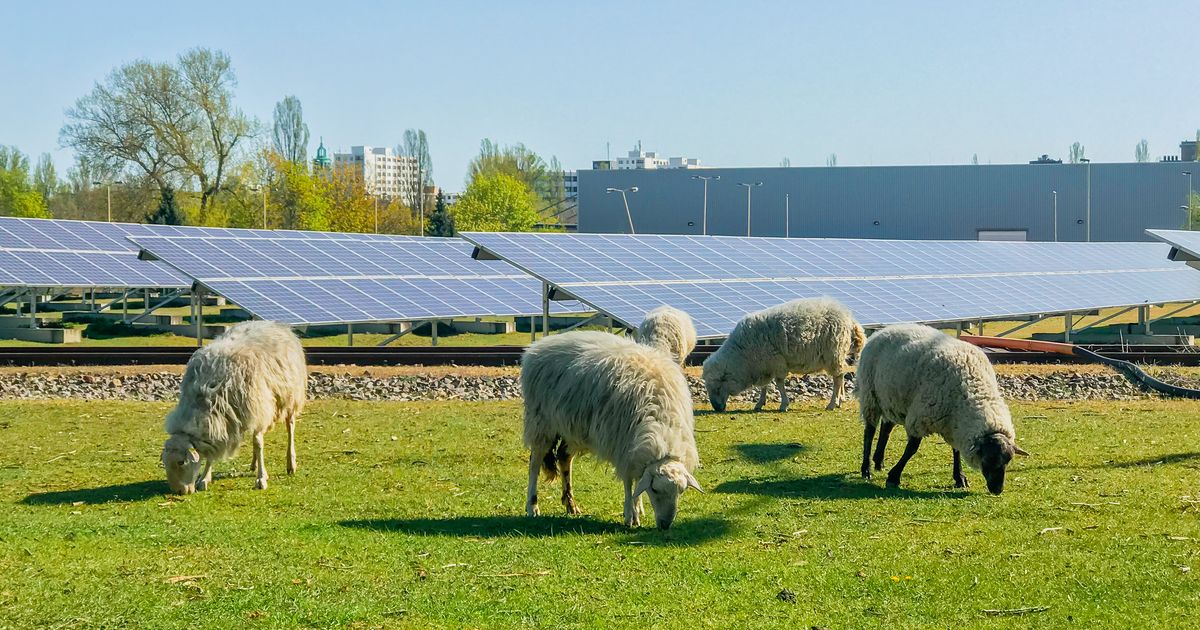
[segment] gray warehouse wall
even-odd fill
[[[992,165],[786,168],[726,168],[691,170],[579,170],[579,232],[628,232],[620,194],[605,194],[605,188],[640,187],[628,197],[635,228],[639,233],[701,234],[702,185],[693,175],[720,176],[721,180],[708,182],[708,234],[746,235],[746,189],[736,183],[762,181],[751,193],[751,228],[753,236],[785,236],[785,193],[790,195],[790,235],[796,237],[836,237],[975,240],[980,230],[1028,230],[1028,240],[1053,240],[1052,190],[1058,190],[1058,238],[1064,241],[1086,240],[1087,164]],[[1183,162],[1091,164],[1091,239],[1098,241],[1145,241],[1144,228],[1180,228],[1187,220],[1179,206],[1187,202],[1187,178],[1180,173],[1200,164]]]

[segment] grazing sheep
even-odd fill
[[[669,306],[661,306],[648,313],[637,331],[637,340],[644,345],[659,348],[673,357],[681,366],[685,365],[688,357],[696,345],[697,335],[692,320],[686,312]]]
[[[288,327],[271,322],[253,321],[236,325],[208,345],[197,350],[188,362],[182,382],[179,404],[166,417],[165,428],[168,435],[161,456],[171,490],[182,495],[207,489],[211,482],[212,464],[235,456],[245,433],[254,437],[253,470],[257,472],[255,489],[266,489],[268,477],[263,454],[265,432],[282,420],[286,425],[288,434],[287,471],[291,475],[296,469],[294,424],[305,403],[307,376],[304,352],[298,340]]]
[[[827,409],[833,409],[839,406],[844,395],[844,376],[854,364],[864,341],[863,330],[853,319],[849,310],[835,300],[819,298],[795,300],[748,315],[739,322],[724,343],[703,363],[703,377],[712,407],[719,412],[725,411],[727,398],[753,386],[761,387],[755,411],[761,410],[766,400],[766,386],[773,380],[779,389],[781,400],[780,411],[786,411],[789,403],[784,381],[789,373],[808,373],[824,371],[833,379],[833,392]]]
[[[863,349],[856,376],[856,393],[865,427],[861,475],[868,480],[871,476],[868,457],[875,430],[879,427],[879,441],[874,456],[875,469],[880,471],[887,442],[893,424],[903,424],[908,437],[908,444],[901,458],[888,474],[887,486],[898,487],[904,467],[917,450],[923,438],[933,434],[941,435],[953,448],[953,477],[956,487],[969,486],[961,465],[963,456],[971,467],[982,470],[989,491],[996,495],[1002,493],[1006,467],[1014,455],[1028,455],[1015,442],[1015,434],[1009,410],[1001,396],[994,371],[985,354],[978,348],[928,327],[917,325],[895,325],[873,334]]]
[[[537,492],[539,467],[549,481],[561,475],[563,485],[562,502],[570,514],[580,513],[572,492],[572,462],[575,456],[591,451],[614,467],[625,488],[624,518],[626,526],[639,526],[642,514],[641,493],[648,492],[659,529],[668,529],[675,518],[679,497],[688,487],[701,490],[692,473],[698,463],[691,398],[683,372],[664,353],[608,333],[581,330],[548,337],[529,346],[522,361],[521,380],[524,403],[524,443],[530,450],[527,512],[531,517],[539,514]]]

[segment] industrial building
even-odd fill
[[[1200,164],[1170,158],[1156,163],[1045,163],[994,165],[737,168],[593,170],[579,170],[579,232],[626,233],[631,217],[636,233],[919,239],[1077,241],[1146,241],[1145,228],[1188,228],[1187,212],[1180,207],[1188,203],[1191,169]],[[610,189],[625,189],[629,216],[621,193]]]

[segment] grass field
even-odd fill
[[[212,491],[168,499],[157,462],[165,404],[81,402],[0,402],[0,627],[228,628],[233,627],[703,627],[876,628],[943,627],[1179,627],[1200,606],[1200,429],[1193,402],[1141,402],[1014,405],[1021,443],[1035,456],[1014,463],[1004,495],[988,496],[977,473],[968,492],[951,488],[949,448],[930,439],[908,468],[901,491],[857,478],[860,429],[852,408],[829,414],[807,404],[786,413],[700,415],[697,435],[704,464],[697,475],[708,493],[686,495],[674,530],[626,530],[620,525],[621,487],[606,468],[586,458],[575,475],[584,517],[565,517],[549,488],[542,519],[524,517],[525,454],[519,444],[520,406],[516,403],[313,403],[299,425],[299,474],[283,475],[281,433],[268,437],[269,490],[252,491],[247,453],[221,467]],[[895,440],[888,461],[894,461],[903,442]]]

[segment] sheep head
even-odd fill
[[[186,436],[176,434],[170,436],[165,442],[161,456],[162,464],[166,472],[168,485],[173,493],[180,494],[192,494],[195,490],[196,481],[201,468],[201,459],[199,453],[192,445]]]
[[[965,454],[968,465],[980,470],[984,477],[989,491],[993,494],[1000,494],[1003,490],[1006,468],[1015,455],[1029,455],[1024,450],[1017,446],[1013,438],[1003,433],[997,432],[982,436],[975,441],[971,448]]]
[[[713,360],[714,355],[704,362],[702,376],[711,405],[715,412],[723,413],[726,409],[728,397],[744,388],[738,388],[734,382],[734,378],[724,361]]]
[[[647,467],[632,496],[635,500],[644,492],[648,494],[658,527],[663,530],[670,529],[676,515],[680,495],[690,487],[702,493],[703,491],[697,481],[681,462],[673,460],[664,460]]]

